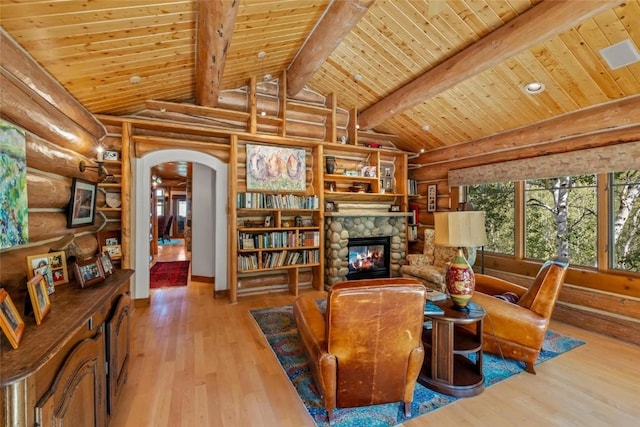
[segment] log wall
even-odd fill
[[[80,173],[79,162],[84,161],[89,165],[93,164],[96,149],[106,135],[106,129],[12,40],[0,30],[0,85],[2,89],[0,100],[0,118],[26,131],[26,147],[29,244],[0,250],[0,287],[4,287],[16,299],[22,298],[26,289],[27,271],[26,256],[45,253],[56,246],[57,242],[69,235],[75,236],[75,254],[81,258],[87,258],[96,253],[98,248],[96,233],[106,222],[97,212],[95,225],[71,229],[67,228],[67,208],[70,198],[73,177],[98,182],[96,171],[92,169]],[[104,196],[98,191],[98,206]],[[68,269],[72,278],[72,268]]]

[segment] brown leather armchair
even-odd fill
[[[313,295],[303,295],[297,298],[292,309],[305,351],[311,361],[311,369],[317,389],[322,396],[330,424],[333,420],[333,412],[336,407],[353,407],[400,401],[405,402],[405,413],[410,417],[414,388],[424,357],[424,350],[421,338],[426,290],[416,279],[390,278],[351,281],[335,284],[327,297],[326,313],[322,313]]]
[[[536,374],[533,365],[537,359],[549,325],[551,316],[559,295],[567,270],[568,264],[561,261],[547,261],[541,267],[531,287],[527,288],[493,277],[480,274],[476,274],[476,285],[472,300],[482,306],[488,314],[483,323],[483,347],[484,351],[524,362],[528,373]],[[494,297],[507,292],[512,292],[519,296],[517,303],[508,302]]]

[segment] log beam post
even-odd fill
[[[305,85],[318,70],[351,30],[356,26],[375,0],[364,1],[358,0],[333,1],[310,35],[294,60],[288,68],[287,77],[287,94],[292,97],[302,90]]]
[[[196,94],[197,104],[212,107],[217,106],[220,89],[227,53],[232,37],[240,0],[208,0],[206,1],[198,1],[198,16],[196,60]]]

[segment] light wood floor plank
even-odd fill
[[[169,426],[280,427],[314,427],[313,422],[249,313],[250,309],[291,304],[294,298],[287,294],[272,294],[243,297],[233,306],[224,299],[213,299],[211,283],[190,282],[187,287],[162,289],[152,291],[150,306],[136,308],[132,317],[131,363],[128,377],[111,423],[113,427]],[[635,426],[640,416],[640,347],[558,322],[552,322],[551,329],[586,341],[585,345],[537,366],[537,375],[522,373],[488,388],[481,395],[461,400],[403,424],[407,427],[452,425],[465,426]]]

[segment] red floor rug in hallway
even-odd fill
[[[150,269],[150,289],[165,287],[186,286],[188,282],[188,278],[190,261],[175,261],[171,262],[158,262]]]

